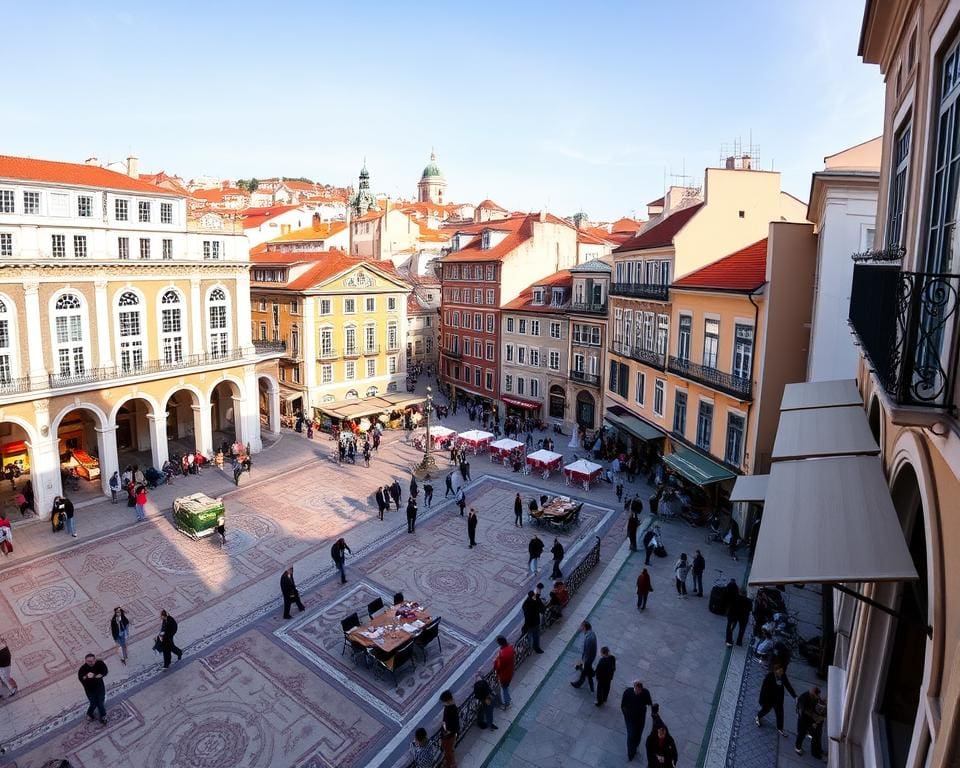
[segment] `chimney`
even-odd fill
[[[127,172],[128,176],[134,179],[139,179],[139,158],[135,156],[127,156]]]
[[[730,170],[735,169],[735,160],[734,156],[728,156],[725,161],[725,169]]]
[[[322,227],[322,223],[321,219],[320,214],[315,212],[312,217],[312,229],[315,231],[319,231]]]
[[[741,170],[751,170],[752,164],[752,159],[750,155],[746,153],[744,153],[741,158]]]
[[[539,213],[538,219],[540,223],[546,223],[547,213],[545,209],[541,209]]]
[[[99,162],[98,157],[92,156],[87,158],[84,162],[85,165],[95,166],[99,166]]]

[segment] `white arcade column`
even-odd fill
[[[100,478],[103,495],[110,495],[109,480],[115,470],[119,470],[119,461],[117,447],[116,430],[116,425],[104,428],[96,427],[100,472]]]
[[[214,451],[212,429],[212,404],[208,402],[190,406],[194,413],[194,433],[196,444],[200,451],[206,455],[210,454]]]
[[[157,414],[146,414],[149,431],[149,438],[152,461],[155,468],[160,469],[168,458],[167,421],[167,412]]]

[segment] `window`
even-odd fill
[[[265,312],[266,310],[266,302],[264,298],[260,298],[258,301],[258,311],[261,312]]]
[[[485,270],[485,276],[487,281],[491,281],[495,280],[495,269],[494,265],[486,265]]]
[[[12,257],[13,253],[13,238],[11,233],[0,233],[0,257]]]
[[[513,392],[513,376],[510,374],[506,374],[504,381],[504,387],[505,391],[509,392]]]
[[[744,417],[729,412],[728,416],[724,460],[729,465],[738,466],[742,463],[743,453],[744,429],[745,422]]]
[[[0,213],[15,213],[15,194],[13,190],[0,190]]]
[[[83,218],[92,217],[93,197],[86,195],[79,195],[77,198],[77,216]]]
[[[685,433],[685,429],[687,406],[687,393],[680,390],[676,390],[675,395],[675,402],[673,418],[673,432],[683,436]]]
[[[543,288],[534,288],[532,296],[532,303],[535,305],[544,305],[545,292]]]
[[[513,362],[514,358],[514,346],[511,344],[505,344],[505,362]]]
[[[514,317],[507,317],[506,322],[506,331],[510,333],[514,332]]]
[[[218,260],[220,257],[221,248],[220,247],[220,241],[216,240],[204,240],[202,244],[203,260]]]
[[[486,344],[486,354],[485,356],[486,360],[491,361],[494,359],[494,346],[493,342],[488,341]]]
[[[375,305],[376,307],[375,297],[365,297],[365,312],[370,313],[375,312]]]
[[[296,365],[291,369],[292,373],[292,379],[294,383],[299,384],[301,380],[300,371],[300,366]]]
[[[662,417],[664,414],[665,388],[666,385],[664,380],[658,379],[655,382],[653,406],[653,411],[656,416]]]
[[[495,301],[495,293],[493,289],[487,289],[485,293],[485,303],[490,306],[494,305]]]
[[[473,299],[473,303],[478,305],[482,304],[483,300],[483,290],[478,288],[479,289],[474,289]]]
[[[669,332],[669,316],[664,314],[657,315],[657,327],[655,351],[661,355],[666,355],[667,351]]]
[[[677,356],[680,361],[684,362],[688,362],[690,358],[692,319],[692,315],[680,315],[679,319],[678,340]]]
[[[600,346],[600,330],[599,326],[592,326],[590,329],[590,344],[594,346]]]
[[[700,401],[698,413],[697,425],[696,444],[698,447],[706,451],[710,450],[712,435],[712,424],[714,407],[712,403],[705,401]]]
[[[654,347],[654,313],[644,312],[643,315],[643,349],[650,351],[652,351]]]
[[[735,342],[732,375],[745,379],[749,379],[751,375],[754,328],[749,325],[736,324],[735,329]]]
[[[40,213],[40,193],[33,191],[23,191],[23,213],[28,214],[35,215]]]
[[[129,203],[126,199],[119,198],[115,200],[115,219],[118,221],[127,221],[129,213],[128,211]]]
[[[61,234],[55,234],[51,236],[51,250],[53,258],[66,258],[66,236]]]
[[[299,314],[299,300],[293,298],[290,302],[290,312],[293,316]]]
[[[59,296],[54,306],[55,366],[59,377],[64,378],[83,376],[85,369],[83,304],[77,294],[66,293]]]
[[[479,359],[483,359],[483,346],[482,342],[478,339],[474,339],[473,344],[473,356]]]
[[[527,348],[524,346],[517,346],[517,364],[522,365],[526,365],[526,354]]]
[[[637,370],[635,378],[635,397],[636,403],[643,407],[645,398],[645,374]]]
[[[321,384],[329,384],[333,382],[333,365],[327,364],[321,365]]]
[[[173,224],[173,204],[168,202],[160,202],[160,224]]]
[[[530,325],[530,336],[541,336],[540,325],[540,320],[531,320]]]
[[[148,201],[138,201],[138,221],[142,223],[149,223],[151,220],[151,203]]]
[[[182,325],[182,301],[181,296],[176,290],[166,290],[161,297],[161,351],[163,362],[167,364],[179,363],[183,361],[184,338]],[[263,331],[265,337],[265,325]]]
[[[358,351],[356,335],[356,328],[353,326],[348,326],[344,328],[345,354],[350,355],[356,355]]]
[[[551,321],[550,326],[550,338],[555,339],[561,339],[561,323],[557,321]]]
[[[87,237],[84,235],[73,235],[73,242],[74,256],[77,258],[87,258]]]
[[[393,296],[388,296],[387,299],[387,307],[388,311],[396,311],[397,307],[397,299]]]
[[[346,361],[345,366],[345,378],[348,380],[354,380],[356,377],[356,366],[355,361]]]
[[[479,331],[483,331],[483,316],[477,312],[473,317],[473,326],[474,330]]]
[[[173,240],[165,237],[162,241],[162,260],[173,260]]]
[[[356,308],[356,300],[353,298],[344,298],[344,314],[355,314]]]
[[[267,327],[265,322],[260,322],[259,327],[259,336],[260,340],[267,340]]]
[[[332,312],[332,303],[330,299],[321,299],[319,303],[320,309],[320,315],[330,315]]]
[[[426,348],[426,353],[430,354],[433,350],[433,340],[431,337],[427,337],[425,346]]]
[[[540,397],[540,384],[539,380],[535,379],[529,379],[529,392],[530,396],[535,397]]]
[[[527,320],[524,318],[520,318],[518,322],[518,333],[526,335],[527,331]]]
[[[552,304],[555,306],[561,306],[564,302],[564,290],[561,288],[552,288]]]
[[[957,68],[960,63],[960,53],[956,37],[943,57],[938,78],[934,81],[939,92],[934,94],[937,127],[931,130],[936,139],[936,146],[929,156],[934,161],[928,197],[929,221],[927,225],[925,263],[918,261],[926,271],[933,273],[954,273],[953,235],[955,222],[955,205],[960,159],[960,137],[957,130],[957,121],[960,116],[960,79],[957,75]]]
[[[11,315],[6,301],[0,299],[0,382],[5,383],[9,383],[12,377],[13,363],[13,350],[11,346],[12,329],[11,326]]]
[[[481,385],[482,381],[482,370],[477,366],[474,370],[474,384],[478,389]]]
[[[388,373],[392,375],[397,373],[398,368],[397,363],[397,356],[390,356],[388,359]]]
[[[548,368],[555,371],[560,369],[560,353],[555,350],[550,350],[548,356]]]
[[[209,351],[213,356],[226,355],[229,348],[229,330],[227,297],[224,288],[216,287],[210,293],[208,299],[208,317]]]
[[[328,359],[333,356],[333,328],[328,326],[320,329],[319,334],[319,355],[321,359]]]
[[[485,372],[485,389],[489,391],[493,391],[493,372],[488,369]]]
[[[494,315],[488,313],[486,316],[486,333],[494,333]],[[429,318],[426,319],[429,321]]]
[[[377,352],[376,337],[376,326],[369,324],[364,326],[364,351],[368,354]]]
[[[376,358],[367,358],[366,361],[366,378],[376,377]]]
[[[535,367],[540,367],[540,350],[534,346],[529,349],[529,365]]]
[[[150,246],[151,246],[151,242],[149,238],[139,238],[140,259],[149,259],[151,255]]]
[[[516,391],[519,396],[525,394],[525,379],[518,376],[516,380]]]
[[[387,326],[387,346],[389,350],[394,350],[399,349],[398,328],[397,323],[391,321]]]
[[[702,363],[705,368],[715,369],[717,364],[719,341],[719,320],[705,320],[704,333],[704,346]]]

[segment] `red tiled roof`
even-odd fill
[[[313,263],[304,272],[286,283],[279,286],[288,290],[300,291],[307,290],[355,266],[364,265],[397,279],[400,278],[391,262],[350,256],[337,248],[326,251],[314,251],[295,254],[279,253],[260,254],[250,258],[253,264],[291,264]]]
[[[2,155],[0,155],[0,178],[30,181],[67,184],[77,186],[94,187],[152,194],[179,196],[176,192],[162,188],[150,183],[99,166]]]
[[[502,211],[506,212],[507,210],[493,201],[489,199],[485,199],[479,203],[476,207],[478,209],[482,208],[490,210]]]
[[[243,209],[239,212],[243,219],[243,227],[247,229],[259,226],[269,220],[281,214],[299,207],[296,205],[278,205],[276,206]]]
[[[665,197],[661,195],[661,197],[655,200],[648,202],[646,206],[654,206],[663,205],[665,201]]]
[[[682,228],[702,207],[704,203],[700,203],[677,211],[658,224],[623,243],[619,248],[615,249],[615,253],[650,248],[665,247],[671,245],[675,236]]]
[[[551,312],[549,305],[532,305],[533,288],[538,287],[552,288],[557,287],[572,288],[572,273],[568,270],[561,270],[533,283],[526,288],[514,299],[504,305],[503,309],[521,310],[526,309],[535,309],[542,312]]]
[[[672,282],[671,288],[684,289],[682,288],[714,289],[749,292],[760,288],[766,281],[767,238],[759,241]]]
[[[607,241],[606,237],[601,237],[586,230],[581,229],[577,231],[577,238],[579,243],[594,244],[605,244]]]
[[[642,228],[642,223],[627,217],[622,217],[611,224],[610,231],[612,233],[622,233],[627,232],[631,234],[631,235],[637,233]]]

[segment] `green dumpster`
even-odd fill
[[[213,499],[202,493],[197,493],[190,496],[178,498],[173,502],[173,512],[174,524],[179,531],[195,539],[203,537],[214,533],[220,518],[225,516],[225,508],[221,498]]]

